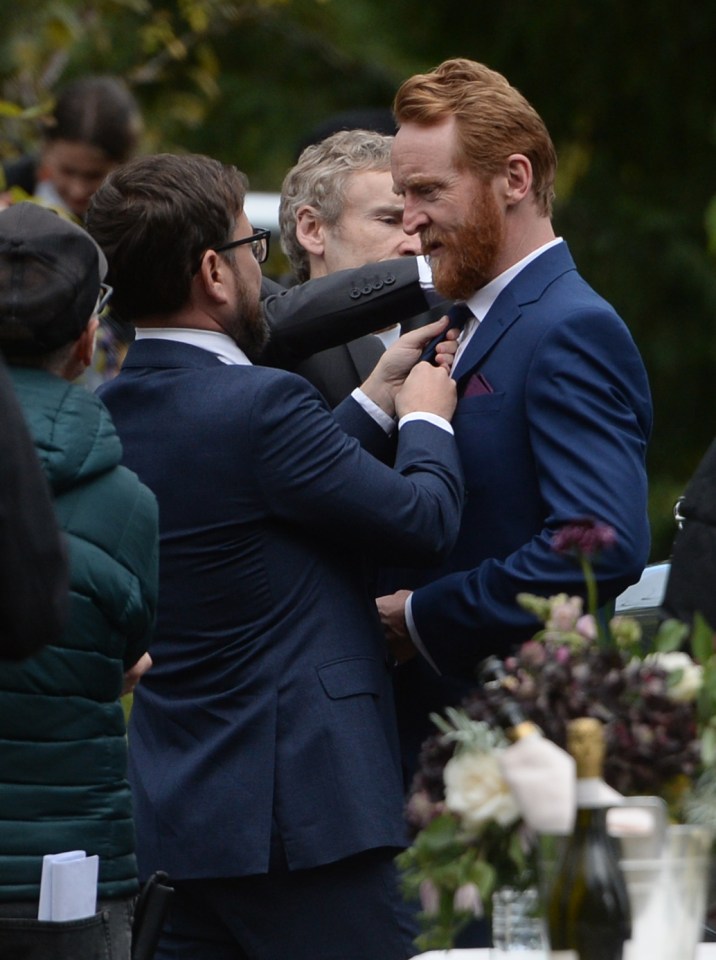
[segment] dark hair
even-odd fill
[[[135,322],[147,317],[170,315],[185,306],[189,298],[191,281],[198,268],[203,252],[210,247],[230,240],[243,207],[247,185],[246,176],[237,169],[205,156],[161,154],[133,159],[111,172],[93,196],[86,218],[87,229],[105,253],[109,264],[107,281],[114,289],[112,310],[122,321]]]
[[[142,126],[140,110],[133,96],[121,80],[110,76],[91,76],[79,79],[69,84],[59,93],[52,118],[45,130],[45,138],[49,141],[63,140],[88,144],[102,150],[110,160],[120,163],[129,158],[135,151]]]

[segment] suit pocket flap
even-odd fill
[[[377,675],[377,664],[375,660],[367,657],[347,659],[326,664],[318,668],[319,679],[326,693],[331,699],[339,699],[357,695],[371,694],[377,697],[380,693],[380,681]]]

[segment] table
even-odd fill
[[[459,949],[448,951],[432,951],[414,956],[411,960],[492,960],[490,948],[475,948],[473,949]],[[716,960],[716,943],[699,943],[695,960]]]

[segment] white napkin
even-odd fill
[[[499,760],[502,774],[513,794],[526,823],[537,832],[552,834],[570,834],[573,828],[576,805],[576,768],[574,760],[567,752],[539,734],[535,733],[520,739],[500,753]]]
[[[96,910],[98,867],[98,856],[94,855],[87,857],[85,851],[69,851],[61,853],[44,855],[43,860],[38,915],[38,920],[49,921],[67,921],[93,916]]]

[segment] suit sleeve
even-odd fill
[[[263,284],[263,308],[271,333],[271,340],[260,361],[264,364],[293,370],[300,361],[317,352],[343,344],[425,311],[427,303],[419,281],[417,263],[415,257],[405,257],[338,272],[277,292],[269,292],[269,285]]]
[[[116,492],[115,504],[122,507],[123,527],[122,537],[116,548],[115,558],[131,575],[127,598],[123,612],[123,636],[127,639],[123,657],[126,670],[132,667],[149,648],[155,622],[158,588],[159,541],[158,534],[158,508],[155,496],[131,471],[122,468],[123,490]]]
[[[363,450],[357,440],[346,435],[314,389],[297,376],[285,375],[273,379],[254,399],[251,417],[251,441],[257,478],[272,514],[308,530],[312,534],[374,555],[383,562],[415,565],[435,562],[451,551],[458,531],[463,497],[463,478],[454,438],[450,433],[424,421],[410,422],[401,428],[395,470],[388,467]]]
[[[594,562],[601,603],[611,599],[638,578],[647,559],[650,541],[647,507],[646,447],[651,427],[651,403],[646,373],[629,333],[615,315],[594,311],[581,313],[551,328],[537,345],[529,369],[525,393],[529,454],[534,459],[544,519],[540,533],[502,559],[485,559],[472,569],[453,572],[415,591],[411,604],[415,625],[428,652],[442,671],[461,670],[489,652],[505,653],[536,630],[536,622],[515,601],[521,591],[548,596],[563,592],[585,595],[581,567],[571,558],[555,553],[550,544],[557,528],[579,517],[595,517],[615,528],[617,543]]]
[[[37,651],[44,645],[57,639],[63,628],[67,614],[68,574],[66,555],[55,517],[50,490],[5,369],[0,366],[0,659],[21,659]]]

